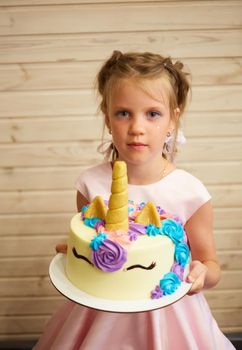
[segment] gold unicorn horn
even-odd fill
[[[122,161],[115,161],[113,168],[112,179],[111,194],[109,200],[108,209],[106,217],[106,224],[105,226],[107,230],[123,230],[127,231],[129,226],[128,221],[128,192],[127,187],[128,183],[127,176],[127,170],[126,163]]]

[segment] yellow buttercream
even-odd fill
[[[161,227],[160,216],[155,206],[152,202],[147,202],[147,204],[145,205],[137,216],[135,220],[135,222],[145,225],[152,224],[156,226],[157,227]]]
[[[104,220],[105,220],[107,211],[107,209],[101,196],[96,196],[93,200],[88,208],[84,213],[84,217],[87,218],[98,218]]]
[[[105,226],[107,230],[126,230],[127,232],[129,226],[128,221],[128,201],[127,182],[128,184],[127,177],[127,170],[126,163],[122,161],[115,161],[113,168],[112,178],[111,195],[109,201],[109,208],[106,217],[106,224]]]

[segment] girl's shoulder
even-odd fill
[[[76,189],[88,200],[92,200],[95,193],[97,195],[102,195],[106,192],[103,190],[110,186],[112,171],[110,162],[105,162],[92,167],[88,168],[81,173],[78,177],[75,183]]]
[[[211,200],[211,196],[209,192],[203,182],[195,176],[188,172],[184,170],[180,169],[176,169],[173,174],[174,176],[172,183],[176,186],[176,192],[177,196],[181,198],[184,205],[187,208],[186,219],[187,220],[204,204],[208,201]]]
[[[190,191],[194,193],[198,193],[205,194],[206,197],[210,197],[210,196],[207,189],[201,180],[197,178],[197,177],[186,171],[182,169],[176,168],[174,171],[169,174],[168,175],[168,181],[169,181],[176,185],[176,187],[180,187],[183,191]],[[170,174],[170,178],[169,180],[169,176]]]
[[[179,168],[175,168],[170,174],[174,174],[177,178],[179,181],[184,182],[191,181],[193,183],[198,184],[202,184],[202,181],[195,176],[189,172],[183,169]]]
[[[84,178],[88,178],[93,176],[95,177],[98,175],[107,176],[107,174],[110,174],[112,170],[111,163],[109,162],[104,162],[99,164],[88,168],[83,171],[79,176],[80,177]]]

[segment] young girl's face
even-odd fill
[[[112,134],[114,144],[118,151],[120,159],[125,161],[129,164],[145,164],[149,165],[149,162],[161,161],[163,147],[168,132],[172,132],[174,125],[170,114],[168,94],[162,83],[161,79],[145,81],[145,85],[141,85],[132,80],[123,80],[114,90],[111,95],[106,118],[106,123]]]

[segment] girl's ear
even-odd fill
[[[109,130],[110,128],[110,120],[108,115],[106,113],[105,115],[105,125],[106,125]]]
[[[177,123],[179,119],[180,115],[180,108],[178,107],[174,109],[174,117],[175,123]]]
[[[175,129],[176,130],[178,125],[180,114],[180,109],[178,107],[174,109],[174,112],[173,116],[170,120],[169,128],[169,132],[172,133],[173,133]]]

